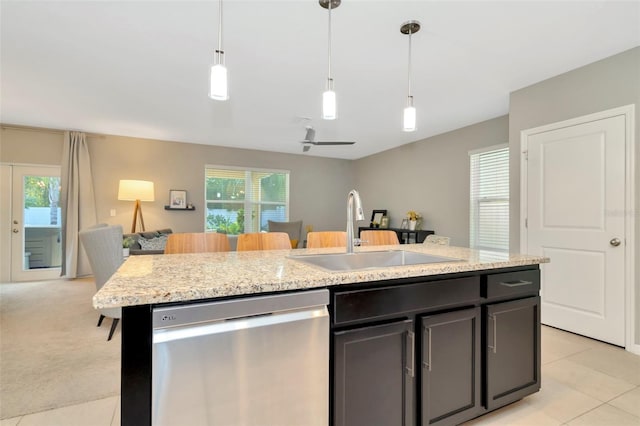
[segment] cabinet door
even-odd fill
[[[443,425],[455,425],[479,415],[481,411],[481,327],[481,308],[474,308],[423,317],[421,318],[422,330],[422,344],[421,357],[422,365],[421,424],[425,426],[430,424]]]
[[[487,369],[486,373],[487,399],[487,408],[491,410],[520,399],[540,389],[540,297],[531,297],[525,299],[489,305],[486,311],[487,351]]]
[[[386,425],[391,426],[412,425],[414,421],[415,391],[415,339],[412,320],[405,320],[392,323],[339,332],[334,332],[334,401],[333,410],[334,426],[357,426]]]

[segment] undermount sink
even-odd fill
[[[288,258],[322,268],[331,271],[339,272],[400,266],[427,264],[456,261],[460,261],[460,259],[426,254],[402,250],[390,250],[386,251],[379,251],[348,253],[338,253],[307,255],[296,255],[288,256]]]

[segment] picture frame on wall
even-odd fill
[[[169,199],[170,197],[169,208],[172,209],[183,209],[187,208],[187,190],[170,190]]]

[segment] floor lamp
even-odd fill
[[[146,231],[140,201],[154,202],[154,183],[150,181],[132,180],[119,180],[118,200],[125,201],[135,201],[131,233],[136,233],[137,218],[140,217],[141,230]]]

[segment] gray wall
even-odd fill
[[[520,215],[519,201],[520,197],[520,131],[629,104],[635,104],[635,156],[636,178],[635,209],[629,209],[628,213],[636,218],[635,252],[636,258],[636,343],[640,342],[640,263],[640,185],[638,181],[640,159],[640,46],[514,92],[510,96],[509,134],[510,152],[510,197],[512,201],[510,216],[510,251],[519,252],[520,244],[519,219]]]
[[[193,144],[114,136],[89,136],[88,142],[91,159],[98,220],[123,226],[126,231],[130,230],[134,203],[117,200],[118,183],[120,179],[137,179],[154,181],[156,202],[142,203],[146,230],[170,227],[176,232],[202,232],[204,228],[203,200],[204,196],[204,168],[206,164],[290,170],[290,220],[304,220],[304,225],[312,225],[316,230],[339,229],[344,228],[346,217],[346,195],[353,185],[353,171],[350,160],[344,160]],[[1,135],[0,162],[57,165],[61,162],[63,135],[59,132],[55,132],[3,129]],[[166,211],[163,206],[168,204],[169,189],[182,189],[188,191],[188,200],[196,206],[196,211]],[[116,209],[116,217],[110,217],[110,209]]]
[[[422,229],[434,230],[437,234],[451,237],[452,246],[469,246],[469,192],[470,180],[468,151],[508,142],[508,116],[502,116],[360,159],[355,161],[356,186],[362,197],[368,224],[368,220],[372,209],[388,209],[392,227],[399,227],[408,210],[416,210],[424,216]]]

